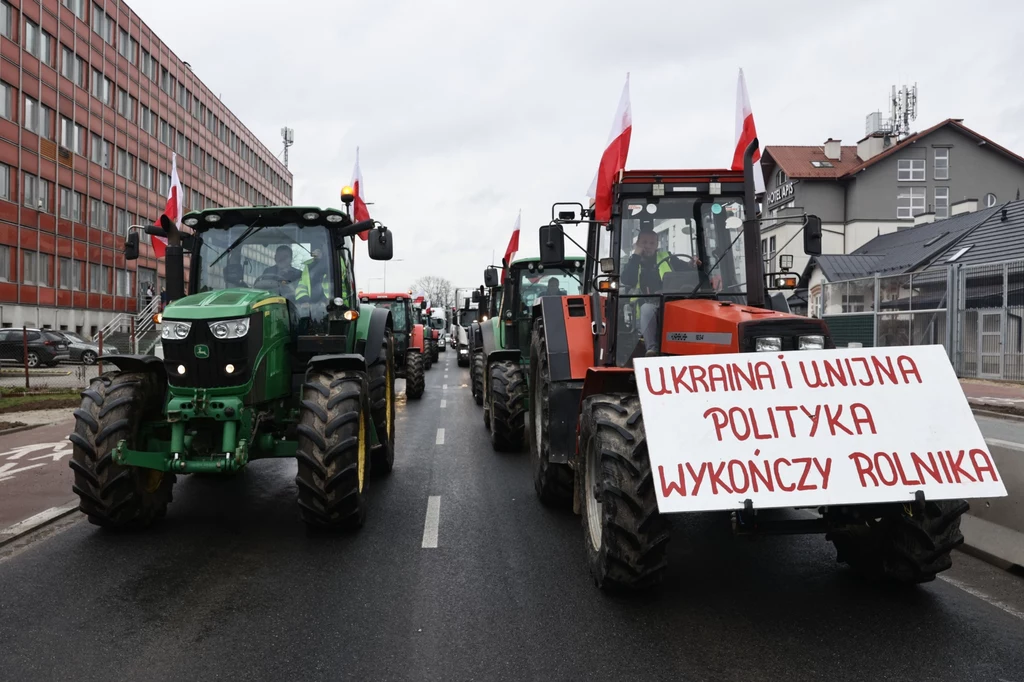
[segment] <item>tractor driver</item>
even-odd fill
[[[257,286],[266,286],[272,282],[282,295],[289,296],[301,276],[302,272],[292,266],[293,253],[291,247],[287,245],[279,245],[275,253],[275,264],[266,268],[256,282]]]

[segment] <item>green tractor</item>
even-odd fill
[[[422,295],[415,298],[416,310],[419,323],[423,326],[424,342],[424,346],[427,357],[427,370],[430,366],[439,362],[439,358],[440,332],[430,324],[431,309],[428,305],[428,303]]]
[[[481,286],[478,297],[481,309],[485,311],[478,321],[471,322],[469,335],[470,343],[470,365],[471,391],[477,405],[483,405],[483,393],[485,361],[483,347],[483,327],[487,325],[488,321],[498,316],[501,303],[501,293],[502,289],[500,285],[491,287]]]
[[[394,346],[390,313],[356,303],[352,256],[356,234],[369,230],[368,251],[374,261],[393,257],[389,229],[369,220],[355,223],[342,211],[312,207],[215,208],[185,215],[182,222],[194,231],[185,235],[165,216],[146,232],[166,238],[166,274],[169,299],[160,321],[163,356],[116,355],[103,357],[104,363],[117,368],[92,380],[75,415],[71,468],[81,509],[92,523],[109,528],[143,528],[165,515],[178,474],[231,475],[259,458],[284,457],[297,459],[298,502],[302,519],[311,527],[353,529],[364,524],[369,476],[389,473],[393,467],[395,440]],[[126,240],[125,258],[138,259],[140,233],[133,229]],[[183,258],[190,253],[187,293]]]
[[[483,364],[483,383],[482,390],[485,424],[490,430],[492,445],[498,451],[518,451],[525,443],[525,416],[529,408],[528,372],[534,308],[542,296],[563,296],[579,294],[582,289],[584,258],[566,259],[558,267],[546,267],[536,258],[520,258],[508,265],[504,282],[500,282],[497,269],[492,266],[485,269],[485,286],[492,289],[500,285],[502,293],[499,314],[490,318],[482,328]]]
[[[406,397],[410,399],[420,399],[425,391],[425,373],[430,355],[426,352],[424,327],[419,323],[418,309],[414,306],[411,294],[402,292],[392,293],[373,293],[359,292],[360,302],[385,310],[389,310],[392,316],[394,333],[397,376],[406,380]]]

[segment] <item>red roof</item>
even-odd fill
[[[771,164],[778,165],[790,178],[848,178],[916,142],[943,127],[952,126],[965,135],[987,146],[1024,166],[1024,158],[997,144],[962,124],[962,119],[949,118],[929,128],[910,136],[893,146],[865,161],[857,155],[857,146],[843,146],[840,161],[825,158],[823,145],[815,146],[770,146],[765,148],[763,165]],[[834,167],[819,168],[812,165],[810,161],[829,161]]]

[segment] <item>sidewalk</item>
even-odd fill
[[[1021,416],[1024,416],[1024,384],[989,381],[974,379],[960,379],[960,383],[968,402],[972,407]]]
[[[34,428],[0,436],[0,531],[11,525],[51,508],[69,504],[77,498],[72,491],[73,473],[67,465],[73,448],[67,438],[75,426],[70,409],[4,414],[8,420],[42,425]]]

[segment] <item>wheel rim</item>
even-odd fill
[[[39,362],[36,353],[29,353],[28,358],[28,366],[33,368],[37,366]]]
[[[91,352],[86,352],[83,356],[83,360],[85,364],[93,364],[95,361],[95,355]]]
[[[603,518],[602,513],[603,505],[594,493],[600,476],[601,465],[599,457],[594,455],[588,446],[585,452],[586,460],[584,493],[586,498],[589,537],[594,550],[599,551],[601,544],[603,530],[602,526]]]

